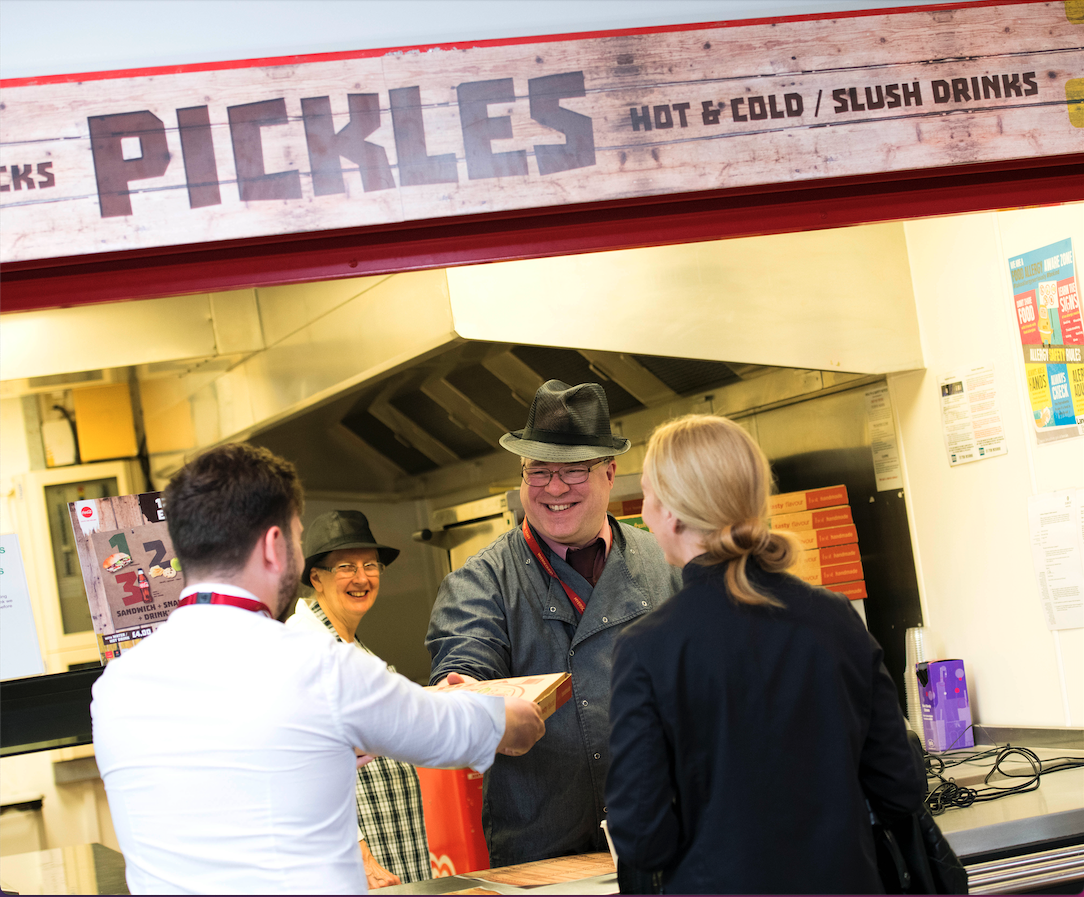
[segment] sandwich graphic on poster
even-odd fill
[[[176,607],[185,582],[169,535],[160,493],[154,492],[73,502],[68,505],[78,555],[102,662],[107,663],[151,633]]]

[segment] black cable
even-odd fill
[[[74,463],[78,465],[82,463],[76,424],[70,412],[64,407],[56,403],[51,409],[60,412],[66,420],[69,426],[71,432],[74,445]]]
[[[926,754],[925,761],[928,788],[931,780],[938,782],[927,795],[926,803],[932,815],[938,815],[953,807],[966,808],[978,802],[984,802],[1038,789],[1043,775],[1063,770],[1084,767],[1084,758],[1070,757],[1054,757],[1044,762],[1032,750],[1008,744],[966,753],[957,751],[951,757],[937,754]],[[981,765],[988,760],[992,761],[981,787],[970,787],[957,784],[953,778],[944,776],[947,770],[965,763]],[[1002,766],[1008,759],[1022,759],[1031,767],[1029,772],[1006,771]],[[1008,779],[1025,779],[1025,781],[1005,786],[989,783],[996,773]]]

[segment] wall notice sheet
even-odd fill
[[[6,680],[44,674],[44,666],[31,605],[25,572],[17,535],[4,533],[0,538],[0,679]]]
[[[867,416],[877,491],[884,491],[894,489],[902,489],[903,483],[896,432],[894,427],[893,414],[889,390],[886,385],[865,392]]]
[[[941,408],[943,435],[950,466],[986,459],[1007,453],[1004,429],[997,400],[993,365],[986,365],[947,373],[940,379]]]
[[[1037,443],[1084,435],[1084,335],[1071,239],[1065,239],[1031,251],[1009,258],[1015,316],[1021,339],[1026,380]]]
[[[1040,595],[1048,629],[1071,629],[1084,627],[1084,489],[1060,491],[1029,497],[1028,505],[1033,561],[1038,581]]]

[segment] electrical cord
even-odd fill
[[[943,754],[926,754],[925,761],[928,789],[926,803],[932,815],[939,815],[952,807],[965,808],[979,802],[991,801],[1015,794],[1036,790],[1039,786],[1043,775],[1066,769],[1084,767],[1084,758],[1072,757],[1054,757],[1044,762],[1030,749],[1009,744],[999,746],[995,745],[992,749],[964,753],[957,751],[950,756]],[[991,760],[989,772],[984,777],[982,787],[970,787],[957,784],[954,779],[945,775],[946,771],[964,763],[980,765]],[[1030,768],[1030,772],[1012,772],[1002,767],[1010,759],[1025,760]],[[1024,781],[1006,786],[989,783],[996,774],[1008,779],[1023,779]],[[932,780],[938,783],[930,790],[929,785]]]
[[[68,424],[72,436],[74,447],[74,464],[78,465],[82,463],[81,455],[76,424],[70,412],[64,407],[58,404],[54,404],[51,409],[57,411],[64,417]]]

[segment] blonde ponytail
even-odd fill
[[[736,601],[744,604],[779,606],[781,602],[754,587],[748,578],[747,567],[750,556],[768,572],[780,572],[791,566],[797,558],[798,547],[791,534],[770,530],[767,521],[767,506],[771,480],[770,465],[759,447],[740,425],[719,416],[691,415],[661,425],[653,433],[648,444],[643,468],[661,504],[670,509],[683,524],[698,533],[706,550],[697,563],[726,565],[725,576],[729,592]]]

